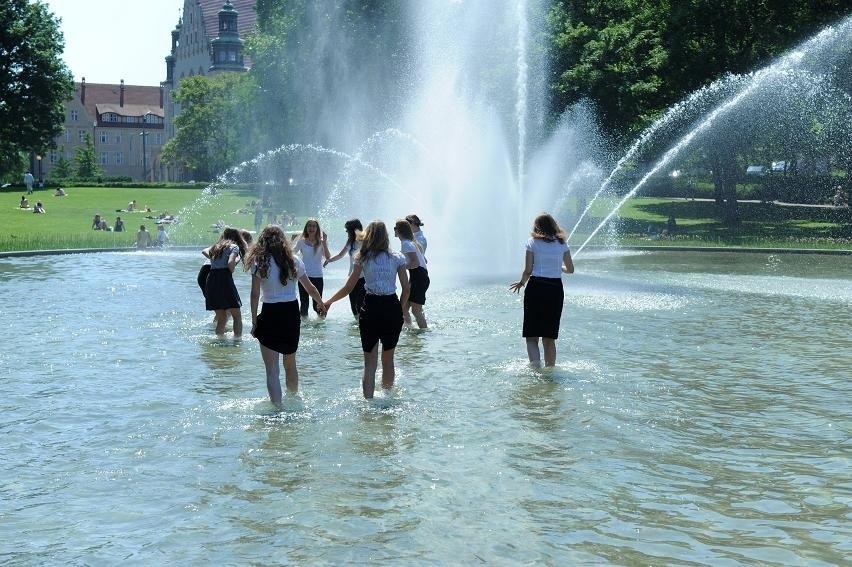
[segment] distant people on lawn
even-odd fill
[[[32,194],[33,190],[34,178],[30,171],[26,171],[23,177],[23,181],[25,185],[27,190],[27,194]]]
[[[145,225],[141,225],[136,235],[136,247],[139,249],[144,249],[152,245],[152,238],[150,232],[147,231]]]
[[[22,195],[20,203],[20,208],[23,209],[27,209],[29,208],[29,204],[28,199],[24,196]]]
[[[39,202],[38,201],[33,209],[33,213],[40,214],[44,214],[47,212],[46,211],[40,201]]]
[[[65,190],[61,187],[57,187],[55,191],[54,196],[61,197],[67,196],[67,194]]]
[[[120,216],[116,217],[115,224],[113,230],[115,232],[121,232],[125,231],[124,224]]]

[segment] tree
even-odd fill
[[[103,172],[98,163],[92,138],[87,131],[84,136],[84,145],[77,148],[74,159],[76,167],[76,177],[80,179],[89,180],[93,180],[103,176]]]
[[[70,160],[65,157],[64,147],[60,147],[59,154],[52,173],[57,179],[66,179],[71,178],[73,174],[72,163]]]
[[[0,85],[4,85],[0,92],[0,172],[20,162],[20,155],[32,152],[43,154],[54,145],[53,139],[61,134],[64,120],[64,103],[72,98],[74,89],[73,77],[61,58],[64,48],[64,40],[59,27],[59,22],[42,3],[28,0],[0,0]]]
[[[185,167],[194,171],[196,177],[203,179],[214,179],[239,162],[254,154],[257,146],[252,142],[256,136],[258,120],[254,112],[254,98],[256,90],[251,76],[244,73],[228,73],[219,75],[191,77],[183,80],[173,95],[174,100],[181,105],[181,110],[175,120],[176,134],[163,148],[163,159],[168,163]]]

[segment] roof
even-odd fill
[[[152,109],[158,116],[163,116],[163,110],[160,106],[160,86],[152,86],[125,85],[124,104],[121,114],[127,115],[127,109],[133,107],[140,106]],[[86,83],[85,104],[86,112],[91,116],[96,116],[97,105],[113,105],[119,109],[121,84],[110,84]],[[75,98],[80,101],[82,83],[75,82]]]
[[[219,36],[218,27],[218,14],[225,4],[225,0],[197,0],[197,4],[202,8],[204,25],[208,40],[212,40]],[[243,39],[253,29],[256,21],[255,0],[231,0],[231,4],[238,13],[237,27],[240,35]]]
[[[107,103],[103,104],[95,104],[99,115],[110,112],[124,116],[140,117],[151,114],[164,118],[164,109],[157,107],[153,107],[148,105],[126,104],[122,107],[117,103]]]

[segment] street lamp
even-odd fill
[[[142,138],[142,154],[143,176],[143,180],[147,181],[147,168],[146,145],[146,139],[149,134],[150,133],[146,131],[139,133]]]
[[[38,163],[38,175],[39,187],[43,186],[42,185],[42,156],[40,155],[36,155],[36,159]]]

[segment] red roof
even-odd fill
[[[117,109],[120,103],[120,84],[109,84],[85,83],[85,111],[91,116],[96,116],[96,105],[112,105]],[[160,86],[153,86],[125,85],[124,106],[136,109],[140,107],[147,107],[156,113],[162,116],[162,109],[160,105]],[[79,100],[81,96],[82,83],[75,83],[75,96]]]

